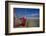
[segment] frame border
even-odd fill
[[[20,1],[5,1],[5,35],[13,35],[24,34],[30,34],[35,33],[33,34],[38,33],[44,33],[45,31],[45,3],[35,2],[26,2],[22,1],[24,2]],[[16,3],[23,3],[34,4],[42,4],[43,6],[43,31],[38,31],[32,32],[28,32],[16,33],[9,33],[8,22],[8,4],[9,2]]]

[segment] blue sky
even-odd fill
[[[14,14],[19,17],[27,16],[25,17],[29,18],[34,17],[38,17],[39,15],[39,9],[31,8],[14,8],[14,12],[16,12]]]

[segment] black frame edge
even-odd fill
[[[8,2],[5,2],[5,35],[9,34],[8,33]]]
[[[19,1],[4,1],[7,2],[18,3],[23,3],[34,4],[43,4],[45,3],[37,2],[31,2]]]
[[[45,32],[45,3],[43,3],[43,32]]]

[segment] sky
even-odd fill
[[[14,13],[16,16],[17,17],[23,17],[23,16],[27,18],[34,18],[32,17],[36,18],[34,17],[38,18],[39,16],[39,9],[31,8],[14,8]]]

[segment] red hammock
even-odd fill
[[[25,27],[26,25],[26,18],[22,17],[24,18],[21,18],[22,22],[21,24],[16,24],[17,28],[19,26],[21,26]]]

